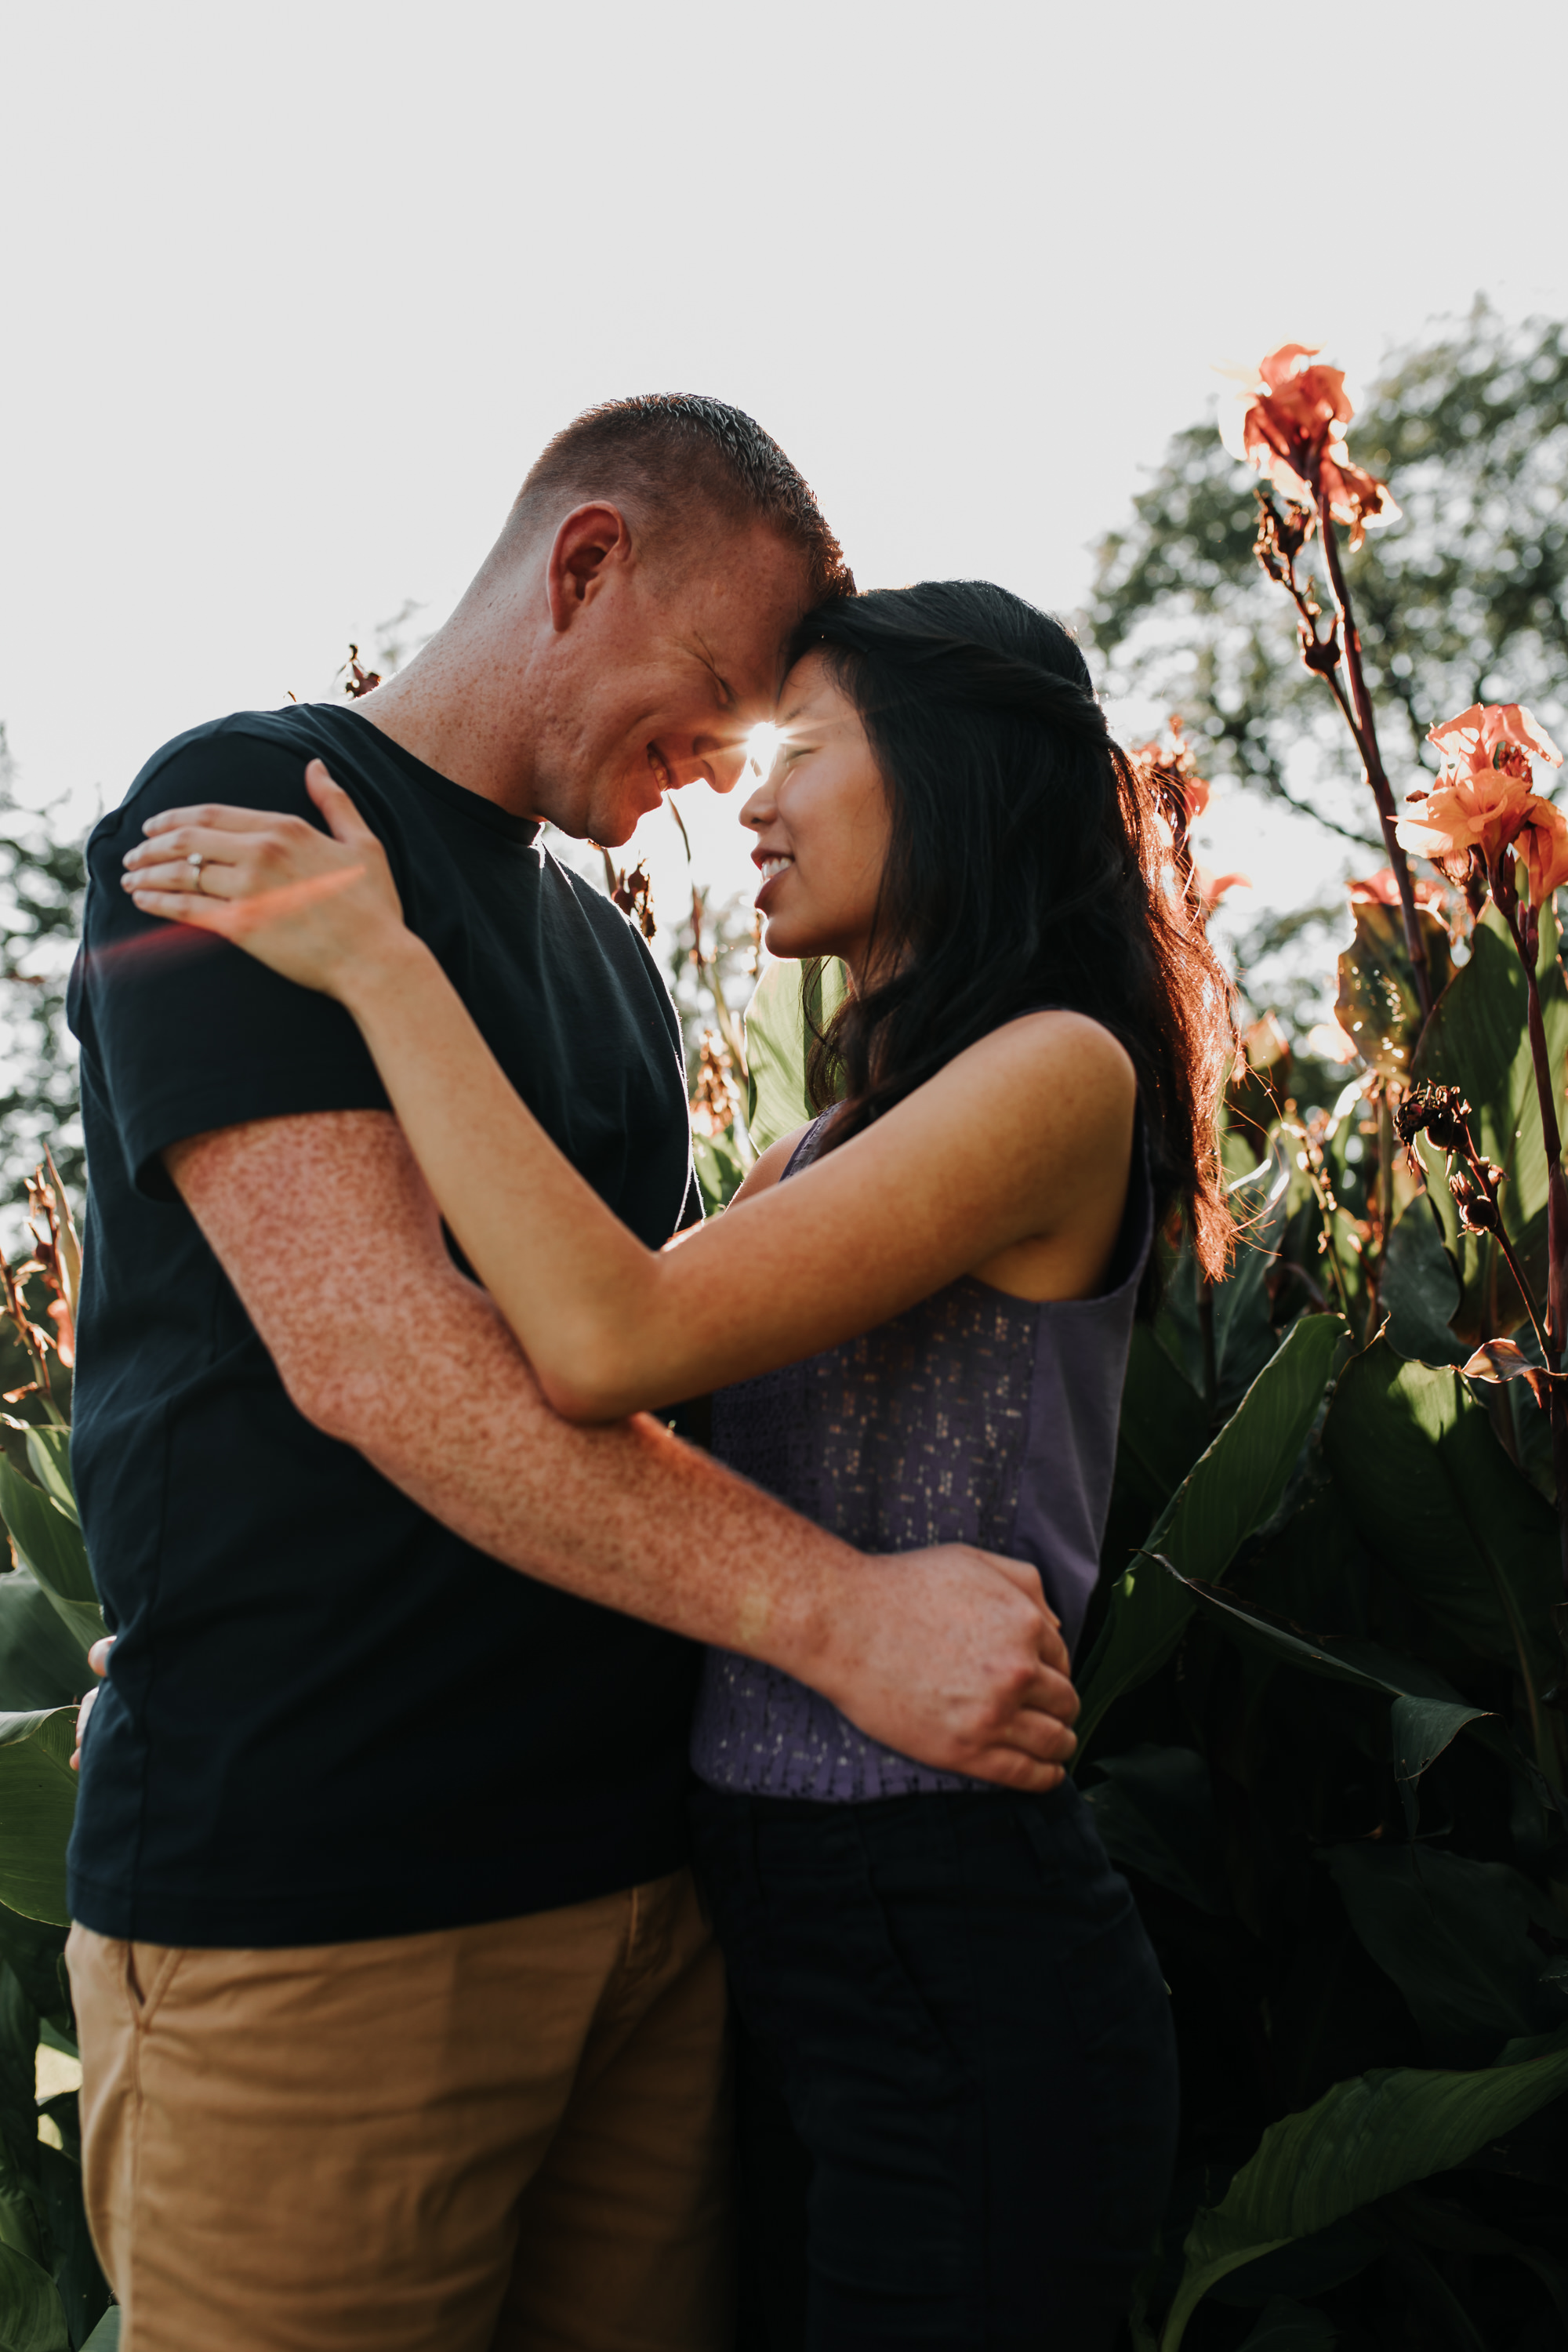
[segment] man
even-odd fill
[[[651,1420],[573,1430],[548,1413],[510,1332],[457,1263],[358,1035],[342,1011],[226,948],[144,922],[120,889],[121,857],[155,811],[217,800],[310,814],[302,769],[320,753],[385,841],[409,922],[437,949],[506,1071],[602,1196],[652,1245],[694,1214],[678,1027],[658,970],[630,924],[539,849],[537,822],[615,845],[674,786],[736,782],[748,728],[771,709],[790,628],[848,574],[805,484],[749,418],[710,400],[659,397],[593,410],[549,445],[455,616],[405,673],[352,710],[316,706],[221,720],[165,746],[93,838],[85,939],[73,992],[92,1181],[74,1453],[83,1515],[116,1648],[85,1745],[70,1877],[89,2213],[124,2312],[123,2352],[464,2352],[521,2347],[694,2352],[721,2342],[725,2313],[721,1975],[684,1866],[682,1797],[695,1639],[752,1653],[817,1685],[877,1736],[926,1759],[1032,1787],[1056,1779],[1074,1705],[1032,1572],[954,1549],[871,1563],[733,1477]]]

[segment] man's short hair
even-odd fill
[[[586,410],[552,439],[528,475],[513,509],[513,521],[531,526],[567,499],[577,504],[598,497],[626,504],[636,520],[647,520],[660,536],[704,506],[738,523],[760,522],[802,553],[808,566],[811,604],[854,591],[853,575],[811,489],[775,442],[745,413],[715,398],[694,394],[648,394],[599,404]]]

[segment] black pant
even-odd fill
[[[692,1816],[698,1871],[727,1960],[737,2025],[742,2291],[738,2352],[910,2352],[930,2346],[980,2352],[1098,2352],[1110,2346],[1163,2211],[1175,2146],[1176,2069],[1167,1994],[1126,1885],[1110,1866],[1086,1807],[1069,1782],[1045,1798],[952,1792],[841,1806],[695,1790]]]

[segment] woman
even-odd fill
[[[816,1120],[762,1156],[726,1215],[656,1255],[623,1228],[531,1121],[427,949],[406,930],[380,847],[317,762],[310,785],[332,835],[237,810],[197,826],[177,811],[153,820],[125,878],[140,908],[220,929],[289,977],[339,997],[359,1024],[450,1228],[511,1325],[558,1412],[595,1421],[714,1391],[714,1451],[860,1547],[891,1551],[954,1538],[1034,1559],[1070,1645],[1080,1633],[1109,1499],[1121,1382],[1135,1303],[1152,1296],[1154,1229],[1184,1203],[1205,1265],[1218,1268],[1228,1227],[1211,1142],[1226,991],[1169,871],[1182,850],[1180,809],[1154,803],[1109,738],[1079,654],[1058,625],[996,587],[946,583],[838,601],[803,624],[783,699],[777,763],[745,808],[772,954],[844,958],[852,989],[811,1056]],[[927,1770],[876,1745],[819,1697],[751,1659],[711,1654],[693,1733],[695,1851],[729,1965],[738,2022],[749,2345],[865,2352],[878,2347],[1108,2347],[1161,2213],[1173,2145],[1175,2087],[1166,1996],[1133,1907],[1070,1783],[1032,1797]]]

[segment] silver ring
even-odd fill
[[[200,876],[205,861],[203,854],[199,852],[193,852],[188,854],[185,861],[196,877],[195,887],[199,891],[201,887]]]

